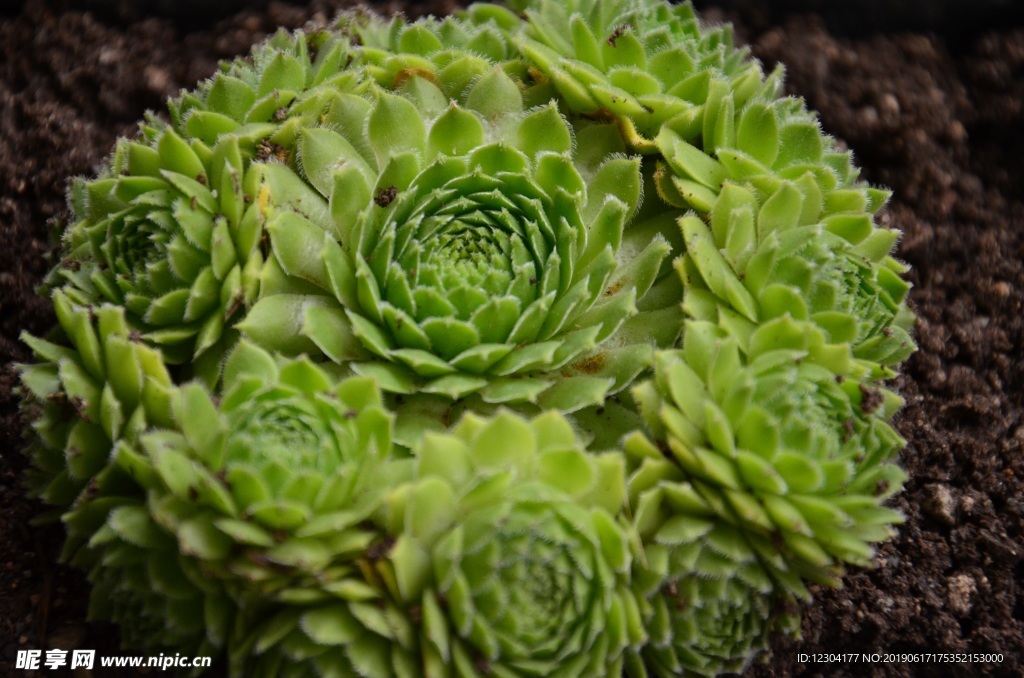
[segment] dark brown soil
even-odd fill
[[[884,217],[905,231],[899,255],[911,264],[920,351],[910,359],[896,385],[908,402],[896,424],[909,443],[901,458],[912,479],[896,504],[908,515],[899,537],[881,549],[876,570],[850,573],[842,590],[819,590],[804,619],[802,641],[778,639],[770,656],[749,673],[756,676],[1022,675],[1024,671],[1024,176],[1024,29],[990,30],[976,39],[947,44],[939,38],[910,33],[853,40],[834,38],[814,16],[793,17],[780,27],[766,24],[763,17],[709,13],[710,19],[735,18],[760,59],[787,63],[790,88],[821,112],[823,126],[853,148],[868,180],[895,188],[895,199]],[[60,527],[34,529],[29,523],[42,507],[24,499],[20,483],[24,422],[18,413],[12,362],[30,357],[17,338],[22,330],[43,334],[54,319],[33,289],[48,268],[49,220],[62,219],[66,177],[91,173],[119,135],[131,131],[146,108],[159,108],[164,97],[211,74],[218,60],[239,54],[278,25],[297,27],[310,18],[330,16],[345,0],[319,0],[304,9],[278,3],[234,15],[208,30],[186,30],[166,19],[97,18],[68,8],[67,2],[31,0],[18,13],[0,16],[0,675],[27,675],[13,668],[16,649],[81,647],[117,655],[116,630],[84,620],[88,589],[79,573],[54,565],[61,538]],[[800,662],[799,653],[1003,653],[1002,664],[817,664]],[[454,4],[448,0],[411,10],[443,13]],[[402,9],[402,2],[379,4],[383,11]]]

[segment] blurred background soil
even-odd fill
[[[881,219],[905,231],[897,256],[913,265],[911,301],[918,316],[918,350],[894,385],[908,402],[895,424],[909,442],[901,462],[912,478],[895,503],[908,517],[898,537],[880,549],[875,570],[850,572],[841,590],[818,590],[805,613],[801,640],[776,638],[772,652],[748,671],[751,676],[1019,676],[1024,674],[1024,167],[1024,36],[1019,9],[1004,0],[932,3],[866,0],[856,15],[844,4],[806,0],[771,3],[726,0],[698,3],[708,21],[734,21],[740,37],[766,65],[787,64],[789,88],[820,112],[823,127],[853,150],[866,180],[894,188],[895,197]],[[55,564],[62,536],[60,526],[38,529],[29,525],[42,506],[25,499],[21,487],[25,422],[18,412],[14,363],[30,358],[19,332],[45,333],[54,321],[51,309],[33,290],[48,269],[51,225],[64,222],[66,178],[91,173],[119,135],[131,133],[145,109],[160,109],[166,97],[212,74],[218,61],[242,54],[279,25],[293,28],[331,18],[345,0],[316,0],[308,5],[224,0],[143,3],[120,0],[24,0],[0,5],[0,676],[28,674],[13,667],[17,649],[96,649],[103,655],[119,654],[115,627],[86,620],[88,587],[81,574]],[[798,661],[799,653],[975,652],[1003,654],[1002,664],[811,664]],[[450,0],[428,3],[378,2],[380,12],[447,14],[458,4]]]

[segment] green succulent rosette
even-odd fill
[[[551,411],[528,421],[505,410],[490,419],[468,414],[449,434],[428,434],[416,449],[416,463],[411,475],[390,491],[376,520],[382,536],[360,561],[366,581],[379,592],[375,600],[327,602],[268,621],[256,643],[278,644],[255,658],[245,675],[430,676],[599,676],[620,674],[626,649],[644,640],[637,604],[628,586],[630,556],[628,532],[615,520],[625,498],[623,456],[586,454],[566,418]],[[278,626],[292,615],[289,632]]]
[[[779,70],[766,82],[758,62],[749,58],[749,48],[735,48],[730,27],[701,27],[690,3],[672,5],[654,0],[612,0],[556,2],[552,0],[519,0],[508,4],[521,15],[495,5],[474,4],[463,14],[470,23],[500,31],[517,54],[528,63],[535,78],[557,93],[574,112],[611,118],[618,124],[632,151],[654,152],[652,140],[667,127],[692,140],[703,133],[708,120],[714,122],[725,99],[735,109],[750,100],[774,93],[782,76]]]
[[[37,363],[19,366],[26,407],[33,416],[34,438],[29,453],[33,464],[28,477],[31,492],[55,508],[40,519],[56,519],[70,510],[98,501],[105,495],[138,492],[138,485],[113,462],[116,457],[116,446],[122,441],[130,441],[150,427],[169,423],[172,380],[158,352],[142,344],[126,322],[123,309],[110,305],[87,307],[75,304],[68,295],[58,290],[52,297],[59,325],[44,340],[25,333],[21,339],[30,346]],[[65,552],[66,559],[92,534],[87,530],[79,534],[73,524]]]
[[[342,378],[305,360],[278,360],[259,348],[242,341],[225,363],[222,395],[214,402],[205,386],[194,382],[170,391],[170,421],[139,436],[134,444],[119,442],[116,465],[145,490],[141,497],[112,496],[95,500],[88,510],[69,514],[69,525],[91,524],[90,539],[75,563],[89,568],[94,590],[89,616],[119,622],[127,644],[152,650],[191,649],[205,655],[247,656],[254,648],[253,626],[291,606],[362,600],[375,593],[363,580],[356,562],[379,534],[365,523],[378,508],[388,487],[378,476],[391,452],[391,416],[382,408],[379,390],[368,378]]]
[[[815,357],[813,347],[816,327],[783,318],[765,324],[752,335],[749,352],[744,355],[737,341],[710,323],[688,321],[683,350],[662,352],[656,360],[655,379],[634,389],[654,440],[638,432],[627,439],[627,450],[643,467],[673,465],[674,482],[686,482],[707,508],[696,511],[694,502],[680,504],[680,515],[706,519],[703,510],[710,510],[722,524],[732,527],[725,542],[743,562],[761,566],[781,592],[807,597],[802,579],[837,586],[845,563],[869,568],[873,554],[871,544],[892,537],[892,525],[902,522],[901,514],[882,505],[885,500],[900,490],[906,476],[892,460],[905,441],[886,423],[902,402],[895,394],[838,377]]]
[[[742,673],[758,653],[767,649],[771,631],[798,631],[800,622],[790,599],[774,592],[774,584],[734,526],[721,522],[711,506],[667,464],[647,466],[630,481],[630,493],[638,507],[637,519],[642,522],[642,557],[634,560],[633,587],[640,597],[649,641],[627,665],[629,676],[719,675],[725,673]]]
[[[176,541],[153,523],[145,504],[146,486],[132,468],[130,445],[152,427],[171,425],[174,385],[158,351],[142,343],[136,331],[130,329],[122,308],[106,304],[92,308],[76,305],[62,290],[52,295],[59,325],[45,340],[23,334],[39,363],[20,367],[28,407],[38,409],[29,483],[34,493],[54,508],[36,520],[61,520],[68,531],[61,558],[85,570],[92,585],[89,619],[107,619],[122,623],[122,640],[129,646],[210,654],[224,636],[228,611],[223,592],[180,553]]]
[[[841,151],[799,99],[782,96],[782,68],[766,78],[747,50],[734,48],[730,29],[700,27],[689,4],[670,6],[655,0],[639,2],[556,3],[542,0],[512,3],[525,17],[520,22],[498,7],[474,4],[465,15],[478,26],[500,26],[507,41],[530,66],[548,79],[570,111],[613,118],[630,150],[657,157],[654,181],[659,196],[668,204],[697,213],[682,222],[688,256],[685,278],[689,298],[702,296],[691,290],[710,290],[719,306],[740,317],[722,320],[748,326],[736,335],[749,334],[753,327],[786,311],[801,319],[810,316],[832,335],[833,344],[848,343],[876,378],[886,376],[916,348],[908,330],[914,321],[904,302],[909,285],[899,277],[907,268],[889,256],[900,232],[876,227],[872,217],[886,202],[889,192],[860,183],[849,152]],[[695,299],[688,311],[701,320],[718,315],[706,299]]]
[[[341,378],[304,360],[278,362],[268,352],[243,341],[228,358],[224,370],[224,389],[216,404],[202,384],[186,384],[175,393],[173,425],[142,435],[137,453],[123,457],[135,476],[144,479],[154,521],[177,539],[181,552],[200,560],[205,573],[224,581],[239,605],[331,595],[333,585],[345,589],[345,573],[353,568],[345,559],[366,546],[373,535],[357,525],[373,511],[386,487],[371,482],[371,476],[391,451],[391,416],[382,408],[379,390],[368,378]]]
[[[672,209],[635,218],[644,182],[640,159],[593,150],[625,150],[613,127],[581,123],[579,129],[562,116],[555,101],[526,111],[520,87],[504,69],[493,66],[458,92],[459,77],[480,59],[466,57],[434,72],[419,68],[395,94],[374,88],[364,97],[345,95],[350,108],[360,107],[366,123],[357,129],[308,128],[299,134],[295,166],[277,163],[262,167],[271,202],[279,207],[268,223],[273,255],[264,270],[260,298],[240,327],[254,342],[288,353],[308,352],[351,367],[356,373],[376,378],[383,388],[412,402],[399,409],[401,440],[410,442],[409,430],[456,419],[453,402],[472,397],[479,407],[526,404],[568,412],[599,403],[624,388],[649,364],[654,347],[672,345],[680,327],[679,288],[665,259],[672,247],[663,233],[675,214]],[[573,153],[574,138],[586,153]]]
[[[898,275],[907,269],[888,255],[900,232],[875,227],[871,213],[864,210],[863,192],[853,189],[841,192],[852,201],[843,211],[828,210],[816,183],[808,172],[801,181],[780,181],[764,199],[754,184],[725,183],[705,220],[691,214],[680,222],[687,245],[687,255],[677,263],[687,289],[685,307],[691,317],[718,323],[744,342],[758,325],[783,316],[814,323],[823,333],[837,359],[836,373],[875,378],[893,376],[891,368],[904,360],[916,347],[909,333],[914,318],[905,305],[909,284]]]
[[[171,127],[146,126],[145,132],[154,140],[123,141],[113,157],[110,176],[74,184],[71,194],[72,209],[79,219],[65,234],[66,255],[62,266],[51,275],[50,285],[59,286],[79,304],[110,303],[125,309],[127,320],[146,342],[160,349],[165,361],[203,370],[192,362],[207,352],[215,365],[231,342],[229,327],[235,314],[253,301],[262,257],[258,248],[263,222],[251,173],[246,173],[237,137],[226,138],[211,148],[194,139],[191,144]]]
[[[117,498],[74,563],[87,569],[92,588],[88,616],[90,620],[113,621],[119,625],[122,645],[152,652],[178,652],[201,656],[215,656],[220,653],[227,639],[236,611],[222,580],[211,576],[196,559],[181,551],[178,539],[158,524],[146,501],[136,498]]]
[[[285,154],[299,127],[318,123],[328,101],[299,94],[313,82],[329,80],[342,91],[355,74],[339,72],[347,43],[325,32],[310,36],[281,34],[256,50],[253,59],[229,65],[200,89],[170,102],[171,125],[151,116],[134,140],[123,139],[97,179],[74,181],[68,198],[75,220],[63,235],[63,259],[47,279],[50,289],[61,289],[80,305],[108,303],[125,308],[127,321],[146,343],[158,348],[168,364],[181,365],[181,372],[215,384],[221,362],[239,337],[233,327],[255,300],[265,253],[264,222],[268,205],[252,162]]]

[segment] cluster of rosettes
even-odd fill
[[[690,7],[657,0],[515,0],[511,9],[482,3],[446,20],[386,20],[363,12],[343,14],[331,27],[277,36],[169,104],[169,123],[153,115],[132,140],[122,140],[98,178],[73,182],[63,258],[47,280],[59,324],[47,339],[25,336],[38,361],[21,369],[27,406],[35,423],[30,485],[68,529],[63,558],[87,570],[94,587],[91,615],[116,620],[134,648],[219,656],[225,670],[236,676],[679,676],[741,671],[777,631],[794,632],[808,583],[838,585],[845,565],[870,566],[874,544],[887,539],[902,516],[883,505],[905,482],[894,459],[904,442],[888,423],[902,402],[883,385],[913,349],[904,267],[890,256],[899,233],[875,224],[889,193],[858,181],[856,168],[799,100],[782,96],[782,70],[766,75],[724,28],[702,28]]]

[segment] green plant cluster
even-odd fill
[[[914,348],[903,266],[890,255],[900,233],[875,221],[890,194],[858,180],[857,168],[799,99],[782,95],[782,68],[766,74],[724,27],[701,27],[691,7],[657,0],[513,0],[509,6],[475,4],[454,18],[415,21],[346,12],[327,28],[278,35],[169,103],[167,120],[151,115],[132,139],[121,139],[97,178],[74,180],[61,260],[46,281],[59,324],[47,338],[23,336],[37,359],[20,370],[33,427],[31,487],[68,530],[63,558],[86,570],[94,588],[91,615],[120,623],[125,643],[137,648],[217,656],[234,676],[709,676],[744,669],[777,631],[795,632],[808,583],[838,585],[846,565],[866,566],[903,517],[884,505],[906,479],[894,460],[904,442],[889,424],[902,401],[884,385]]]

